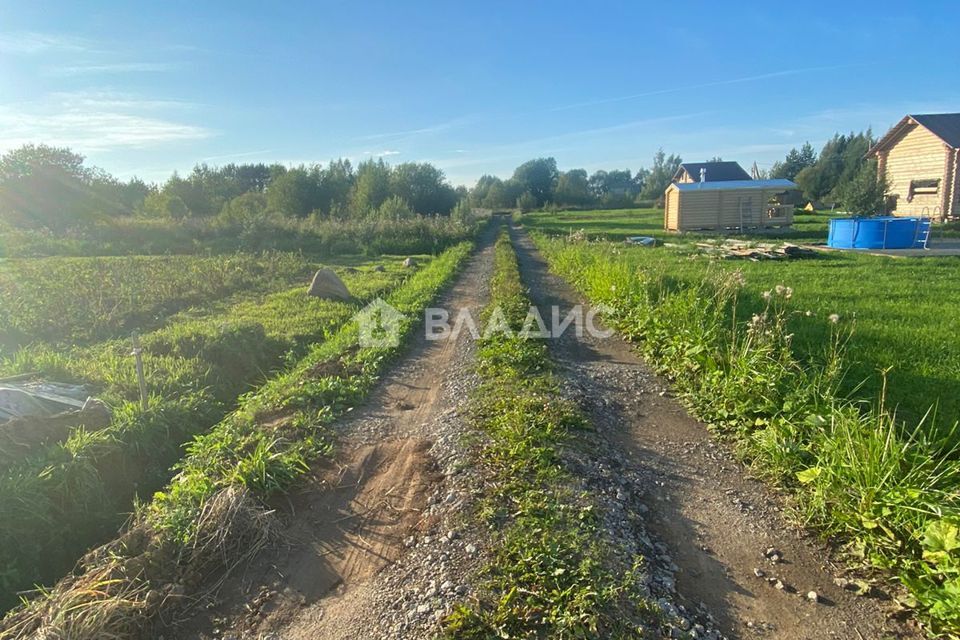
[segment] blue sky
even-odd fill
[[[434,162],[456,183],[472,184],[482,173],[506,174],[530,157],[553,155],[562,168],[640,168],[660,146],[691,161],[717,156],[766,167],[806,139],[818,146],[835,131],[885,130],[906,113],[960,111],[960,61],[954,41],[960,25],[955,3],[803,2],[778,7],[778,3],[510,2],[237,2],[163,2],[134,6],[129,2],[0,2],[0,152],[30,141],[69,146],[116,175],[157,181],[200,162],[325,162],[335,157]]]

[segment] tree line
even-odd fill
[[[519,165],[508,180],[490,175],[483,175],[469,193],[469,204],[474,207],[496,210],[513,209],[530,210],[546,206],[567,207],[601,206],[610,208],[635,206],[639,203],[653,203],[659,200],[682,161],[678,155],[668,155],[661,149],[655,154],[651,168],[641,168],[634,173],[630,169],[598,170],[591,174],[580,168],[560,171],[553,157],[532,159]]]
[[[536,158],[520,164],[507,179],[484,174],[471,189],[451,186],[441,170],[428,163],[404,163],[392,166],[379,159],[362,161],[355,166],[347,159],[334,160],[326,165],[232,164],[215,167],[200,163],[187,175],[174,174],[161,185],[149,184],[137,178],[121,181],[101,169],[87,166],[83,156],[68,149],[39,145],[25,145],[0,157],[0,220],[18,227],[69,229],[98,219],[131,215],[172,219],[217,217],[227,222],[242,222],[266,214],[300,218],[311,216],[336,219],[400,219],[420,214],[449,215],[460,202],[463,208],[531,210],[546,207],[625,207],[657,204],[682,161],[678,155],[657,151],[649,168],[587,171],[581,168],[560,171],[554,158]],[[886,182],[877,175],[875,161],[865,156],[875,141],[870,130],[861,133],[835,134],[817,154],[809,143],[792,150],[769,170],[767,177],[795,180],[808,200],[840,204],[855,214],[882,212]]]
[[[877,141],[869,129],[862,133],[836,134],[826,142],[818,155],[809,142],[790,151],[783,160],[774,164],[769,173],[770,178],[785,178],[795,181],[802,191],[805,198],[810,201],[841,205],[850,212],[859,215],[870,215],[885,211],[885,194],[887,186],[885,178],[878,175],[876,160],[867,156],[869,150]]]
[[[449,215],[459,200],[466,196],[466,190],[450,186],[443,172],[429,163],[406,163],[390,166],[381,159],[362,161],[355,166],[347,159],[336,160],[323,167],[319,164],[288,167],[278,164],[230,164],[218,167],[199,164],[186,176],[175,173],[161,185],[148,184],[136,177],[122,182],[101,169],[86,166],[84,157],[68,149],[39,145],[25,145],[0,157],[0,220],[19,227],[66,229],[106,217],[134,215],[177,219],[220,216],[228,220],[239,220],[271,212],[301,218],[313,215],[326,218],[402,218],[420,214]]]

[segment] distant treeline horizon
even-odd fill
[[[67,148],[28,144],[0,156],[0,222],[19,228],[44,228],[55,232],[80,227],[105,219],[128,216],[177,219],[194,218],[246,219],[267,214],[303,218],[310,216],[334,219],[400,219],[416,215],[449,215],[457,205],[496,210],[595,206],[613,208],[657,205],[683,159],[678,155],[657,151],[649,168],[587,171],[577,168],[561,171],[553,157],[532,159],[519,165],[508,179],[484,174],[471,189],[451,185],[442,170],[429,163],[408,162],[391,166],[381,159],[363,161],[355,165],[346,159],[288,167],[281,164],[250,163],[215,166],[200,164],[183,177],[175,171],[163,184],[150,184],[136,177],[122,181],[101,169],[87,165],[84,156]],[[859,213],[882,207],[883,181],[876,178],[876,163],[865,155],[875,141],[870,131],[831,137],[818,154],[809,143],[793,149],[761,177],[784,178],[796,181],[807,200],[840,203]]]

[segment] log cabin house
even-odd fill
[[[892,215],[929,217],[940,220],[960,217],[960,183],[958,179],[958,162],[960,158],[960,113],[907,115],[873,146],[869,153],[877,158],[879,174],[887,177],[888,207]]]

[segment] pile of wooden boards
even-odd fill
[[[812,257],[818,255],[814,249],[787,243],[761,243],[730,239],[713,243],[708,242],[696,243],[699,253],[721,259],[744,259],[753,261],[770,260],[780,260]]]

